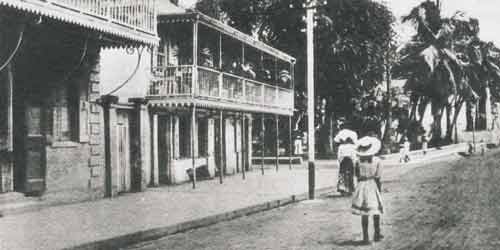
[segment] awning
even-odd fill
[[[159,43],[159,39],[156,33],[156,26],[152,31],[145,30],[103,17],[82,11],[75,8],[71,8],[55,3],[57,1],[24,0],[0,0],[0,8],[5,7],[27,12],[33,14],[51,18],[59,21],[80,26],[88,29],[118,37],[136,43],[140,43],[146,45],[156,45]],[[156,22],[154,18],[152,22]]]

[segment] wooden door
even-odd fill
[[[31,103],[26,103],[25,108],[25,115],[24,119],[26,131],[24,146],[24,156],[25,180],[24,191],[27,193],[39,194],[45,191],[46,185],[45,181],[46,169],[45,138],[43,134],[43,110],[42,105]]]
[[[131,187],[130,154],[130,137],[129,133],[128,120],[126,114],[119,114],[118,117],[117,131],[118,147],[118,160],[117,158],[118,166],[118,192],[125,192],[130,191]]]

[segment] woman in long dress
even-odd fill
[[[353,139],[347,138],[339,144],[338,154],[339,168],[339,172],[337,186],[337,191],[342,194],[350,195],[354,190],[354,167],[356,160],[356,148],[354,144]]]
[[[357,141],[356,146],[356,150],[358,157],[358,162],[356,166],[356,174],[358,177],[358,183],[352,199],[352,213],[361,216],[361,221],[363,233],[363,243],[369,244],[368,225],[369,217],[373,215],[374,235],[374,241],[379,241],[383,238],[380,227],[380,218],[383,213],[383,202],[380,192],[381,186],[380,182],[382,170],[381,162],[379,158],[374,156],[381,149],[381,143],[377,138],[366,136]]]

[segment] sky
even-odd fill
[[[464,12],[470,16],[479,19],[480,27],[480,38],[486,41],[493,41],[498,46],[500,46],[500,34],[499,30],[500,22],[500,0],[441,0],[442,4],[442,9],[444,16],[450,16],[459,10]],[[385,0],[385,1],[394,14],[399,20],[401,16],[409,13],[412,7],[416,6],[424,0]],[[397,25],[396,29],[401,36],[403,40],[410,36],[412,32],[412,28],[407,25]],[[196,0],[180,0],[180,4],[183,6],[193,6]],[[375,1],[381,2],[384,0],[376,0]]]

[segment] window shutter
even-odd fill
[[[85,142],[89,142],[89,124],[88,117],[90,106],[89,102],[84,100],[80,100],[79,103],[79,114],[78,119],[79,127],[78,125],[79,131],[79,142],[83,143]]]

